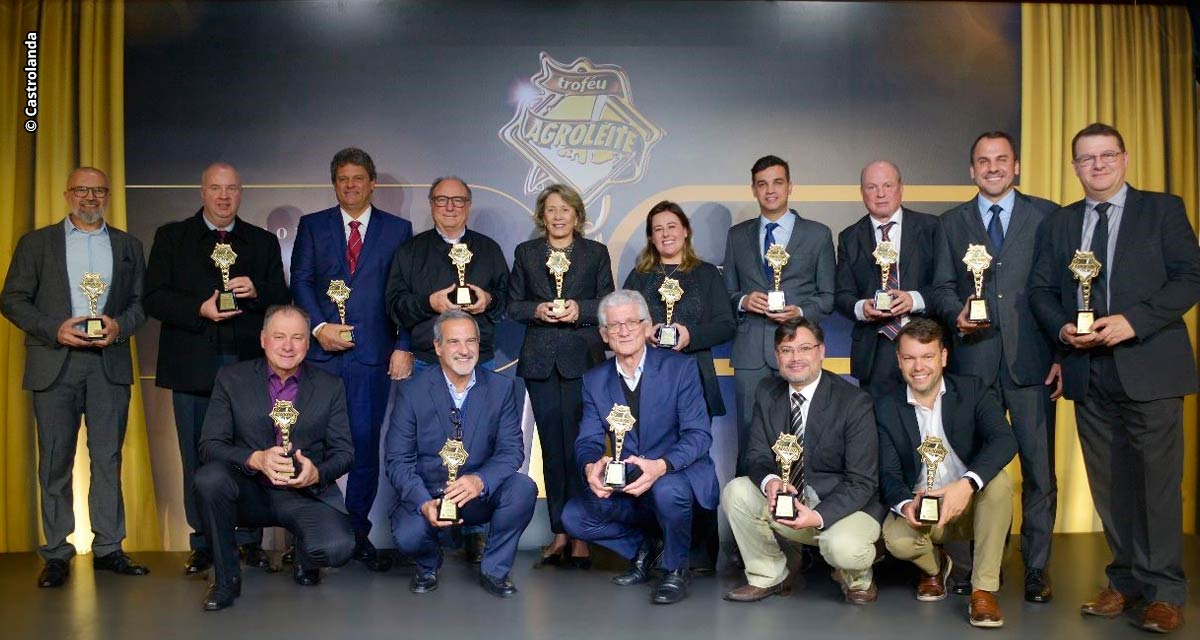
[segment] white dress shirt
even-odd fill
[[[903,207],[901,207],[885,221],[881,222],[868,216],[873,229],[875,240],[877,244],[883,241],[883,235],[880,227],[892,222],[896,222],[889,230],[889,239],[895,246],[898,256],[901,250]],[[913,305],[910,313],[921,313],[925,311],[925,303],[921,294],[916,290],[906,292],[912,297]],[[867,300],[858,300],[854,308],[855,317],[860,321],[867,321],[863,308]],[[890,267],[896,275],[898,284],[904,284],[899,282],[900,264],[897,256],[897,262]],[[908,313],[901,317],[902,327],[909,321]]]
[[[971,478],[981,490],[984,485],[982,478],[972,471],[968,471],[965,465],[955,452],[945,431],[942,418],[942,403],[946,390],[945,378],[941,379],[937,396],[931,408],[926,408],[914,397],[911,387],[906,387],[906,395],[908,404],[914,407],[920,437],[922,441],[928,437],[939,437],[947,451],[946,457],[938,466],[935,474],[934,489],[941,489],[965,477]],[[919,469],[917,482],[913,493],[926,490],[927,466],[923,462]],[[902,501],[893,507],[893,511],[902,516],[903,507],[912,499]]]
[[[798,391],[805,401],[800,405],[801,421],[800,442],[803,447],[804,436],[808,423],[808,418],[813,404],[812,399],[819,384],[823,373],[819,372],[815,380],[807,385],[799,388],[789,384],[787,398],[789,405],[788,416],[790,429],[791,412],[790,414],[791,394]],[[811,509],[816,507],[820,502],[820,498],[811,484],[806,484],[803,489],[802,503]],[[766,496],[766,486],[773,479],[783,480],[778,474],[767,474],[760,484],[760,489]],[[821,530],[824,526],[823,518],[817,513],[821,523],[817,528]]]

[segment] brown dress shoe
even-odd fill
[[[734,602],[756,602],[776,594],[782,594],[783,588],[783,582],[769,587],[757,587],[751,584],[747,584],[727,592],[723,595],[723,599]]]
[[[1104,589],[1092,600],[1083,604],[1080,609],[1082,614],[1110,618],[1114,618],[1120,615],[1125,611],[1137,605],[1139,598],[1128,598],[1120,592],[1110,587]]]
[[[830,576],[840,585],[846,602],[855,605],[865,605],[877,601],[877,587],[873,581],[867,588],[859,590],[851,589],[840,570],[834,570]]]
[[[939,561],[939,570],[937,574],[931,576],[922,574],[917,586],[916,599],[923,602],[943,600],[946,596],[948,579],[954,563],[944,551],[939,551],[938,555]]]
[[[994,594],[988,591],[976,589],[972,593],[969,608],[969,620],[971,625],[977,627],[994,628],[1003,626],[1003,617],[997,600]]]
[[[1131,621],[1143,630],[1161,633],[1167,633],[1173,631],[1183,624],[1183,610],[1181,606],[1159,601],[1154,601],[1147,606],[1140,620]]]

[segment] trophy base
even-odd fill
[[[473,290],[465,286],[460,286],[455,289],[455,294],[454,303],[459,306],[464,307],[473,305],[477,300]]]
[[[217,301],[217,310],[222,313],[235,311],[238,310],[238,306],[237,299],[231,291],[223,291],[219,293]]]
[[[556,299],[552,301],[552,306],[551,313],[556,316],[560,316],[565,315],[566,311],[565,307],[566,303],[565,299]]]
[[[455,522],[459,520],[458,507],[456,503],[443,497],[439,501],[437,520],[440,522]]]
[[[617,491],[624,488],[627,480],[625,463],[621,462],[613,461],[606,464],[604,476],[604,485]]]
[[[1092,310],[1081,310],[1077,310],[1076,325],[1076,329],[1075,333],[1078,335],[1092,334],[1092,326],[1095,321],[1095,312]]]
[[[658,329],[657,339],[658,347],[673,348],[678,344],[678,329],[673,325],[664,325]]]
[[[90,341],[99,341],[105,338],[103,323],[101,318],[95,317],[90,317],[86,319],[85,327],[86,339]]]
[[[297,477],[301,470],[301,463],[293,457],[289,456],[289,458],[293,468],[289,471],[281,472],[278,474],[288,479],[293,479]]]
[[[338,335],[340,339],[344,341],[354,343],[354,330],[341,330]]]
[[[884,290],[877,290],[875,293],[873,302],[876,310],[882,312],[891,312],[893,301],[891,294]]]
[[[769,291],[768,296],[767,311],[773,313],[782,312],[786,306],[785,296],[783,291]]]
[[[777,491],[775,506],[772,513],[773,520],[791,520],[796,518],[797,512],[795,504],[795,496],[789,492],[783,491]]]
[[[918,508],[917,521],[923,524],[934,525],[940,521],[942,498],[941,496],[922,496]]]
[[[979,298],[972,298],[969,300],[968,317],[968,322],[979,325],[983,325],[990,324],[990,320],[985,299]]]

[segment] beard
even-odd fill
[[[102,208],[92,212],[80,210],[72,211],[73,215],[85,224],[90,225],[94,225],[102,219],[104,214],[104,209]]]

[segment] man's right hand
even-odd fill
[[[354,348],[354,343],[349,341],[343,340],[340,336],[340,332],[344,330],[353,330],[354,326],[329,322],[325,322],[317,332],[316,338],[321,347],[328,352],[338,352],[348,350]]]
[[[605,485],[603,481],[603,476],[606,465],[613,459],[609,456],[603,456],[598,460],[590,464],[585,467],[585,472],[590,490],[600,499],[608,499],[613,493],[613,489]]]
[[[220,322],[234,317],[242,313],[241,309],[227,312],[219,312],[217,306],[217,301],[218,293],[215,289],[213,293],[199,308],[199,314],[203,317],[214,322]]]
[[[918,493],[908,502],[901,509],[903,516],[910,527],[914,529],[928,528],[928,525],[923,524],[916,519],[917,508],[923,496],[923,493]]]
[[[742,311],[764,315],[767,313],[768,305],[768,297],[766,293],[761,291],[755,291],[746,295],[742,302]]]
[[[82,348],[93,346],[91,341],[87,340],[87,336],[85,332],[75,328],[75,326],[84,322],[88,319],[84,316],[69,318],[62,323],[58,329],[56,338],[59,343],[67,347]]]
[[[961,333],[965,335],[970,334],[982,328],[986,328],[989,324],[977,324],[969,321],[968,317],[970,302],[968,301],[958,315],[956,319],[956,329]]]
[[[1078,327],[1073,323],[1068,323],[1060,329],[1059,335],[1062,341],[1077,349],[1089,349],[1104,343],[1103,339],[1095,332],[1081,335],[1076,333]]]
[[[253,452],[247,462],[248,467],[261,473],[275,486],[287,486],[291,479],[290,474],[294,472],[294,466],[292,458],[287,455],[287,451],[281,446],[275,446],[268,449]]]
[[[767,482],[765,489],[769,513],[774,513],[774,510],[778,492],[782,490],[794,496],[799,494],[793,485],[783,483],[782,479],[776,477]]]
[[[432,292],[429,297],[429,304],[435,313],[440,314],[451,308],[457,307],[457,305],[452,304],[449,297],[452,291],[456,290],[457,284],[453,284],[443,289]]]
[[[878,322],[892,318],[892,313],[880,311],[876,308],[874,297],[865,299],[862,309],[864,316],[868,322]]]
[[[438,520],[438,511],[440,499],[436,498],[427,501],[420,506],[420,512],[433,527],[448,527],[463,523],[461,519],[453,522],[444,522]]]

